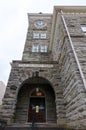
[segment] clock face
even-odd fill
[[[41,20],[38,21],[37,22],[36,20],[35,25],[40,27],[45,26],[45,22]]]

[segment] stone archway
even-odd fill
[[[38,115],[40,116],[38,120],[38,122],[56,122],[56,110],[55,97],[55,93],[49,81],[44,78],[40,77],[33,77],[29,79],[28,79],[22,83],[21,88],[19,90],[17,98],[16,110],[15,111],[14,122],[17,123],[15,122],[19,123],[23,122],[23,123],[27,122],[31,122],[32,120],[32,118],[29,112],[30,112],[30,105],[38,105],[35,102],[35,101],[39,103],[38,104],[41,108],[42,109],[43,109],[41,105],[42,105],[43,105],[44,109],[44,111],[42,111],[42,114],[44,115],[40,115],[41,113]],[[33,94],[37,88],[39,89],[41,93],[38,93],[43,95],[39,96],[33,97],[35,96],[34,94],[36,93]],[[40,104],[40,99],[42,103],[43,104]],[[34,106],[33,107],[34,109]]]

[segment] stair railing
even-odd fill
[[[37,104],[35,107],[35,111],[33,116],[32,123],[31,130],[34,130],[34,126],[36,119],[36,114],[40,112],[39,111],[40,108]]]
[[[34,130],[35,118],[36,118],[36,114],[35,112],[32,120],[31,130]]]

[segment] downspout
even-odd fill
[[[75,59],[80,73],[82,80],[85,88],[86,90],[86,81],[83,73],[81,68],[80,63],[78,59],[77,55],[74,48],[72,40],[70,36],[70,33],[69,33],[67,25],[64,17],[63,14],[62,9],[61,12],[60,12],[63,23],[67,33],[71,47],[74,54]]]

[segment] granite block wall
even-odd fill
[[[61,78],[61,82],[63,87],[63,94],[64,104],[66,112],[67,127],[73,127],[77,129],[82,128],[83,130],[86,126],[85,124],[86,118],[85,113],[86,115],[86,92],[85,87],[83,83],[82,77],[81,77],[79,69],[77,65],[76,59],[75,58],[74,53],[71,47],[69,38],[68,38],[65,27],[62,20],[61,16],[60,15],[57,17],[57,21],[59,17],[61,18],[59,23],[57,22],[55,33],[54,41],[53,46],[53,56],[54,60],[57,60],[59,65],[59,70]],[[75,51],[77,55],[78,61],[79,59],[80,66],[82,66],[82,71],[85,70],[85,59],[83,54],[82,58],[83,62],[80,61],[80,57],[78,57],[82,55],[79,55],[81,51],[83,52],[85,47],[85,41],[84,43],[83,33],[80,27],[80,25],[79,20],[78,22],[80,16],[79,15],[69,14],[65,14],[64,16],[68,30],[70,34],[71,38],[73,42],[72,43],[75,49]],[[81,40],[82,39],[82,43],[80,42]],[[82,50],[80,50],[81,47]],[[80,36],[81,38],[79,38]]]

